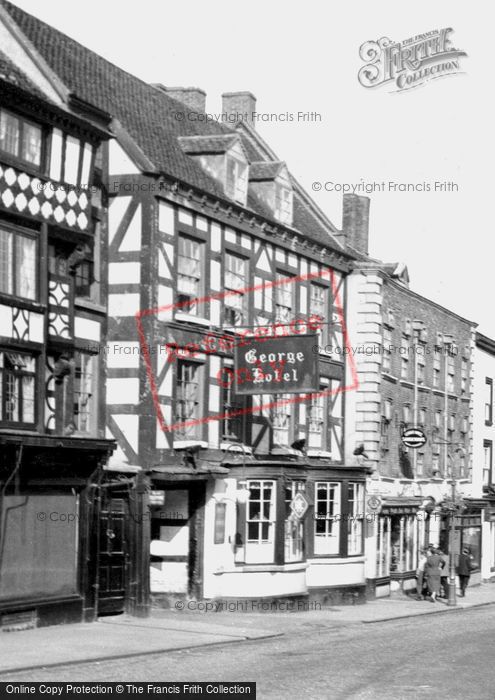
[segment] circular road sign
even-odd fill
[[[409,428],[404,431],[401,438],[403,445],[407,447],[416,449],[422,447],[427,441],[426,435],[422,429],[418,428]]]

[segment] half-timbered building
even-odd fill
[[[15,628],[59,622],[94,619],[98,607],[97,584],[109,570],[99,568],[97,534],[103,469],[115,443],[105,438],[105,408],[102,390],[104,366],[99,348],[106,334],[106,313],[100,281],[103,207],[100,188],[102,144],[108,137],[108,115],[78,101],[64,86],[27,41],[4,7],[0,6],[0,233],[0,625]]]
[[[107,436],[119,445],[108,463],[121,473],[142,470],[146,475],[145,510],[141,512],[142,548],[130,556],[137,563],[131,583],[128,569],[119,569],[121,552],[104,545],[110,569],[113,562],[127,580],[116,584],[145,601],[148,587],[157,601],[178,595],[201,597],[240,597],[319,596],[332,600],[354,600],[364,592],[364,468],[355,457],[346,462],[343,440],[346,391],[355,388],[344,350],[346,280],[353,258],[339,241],[339,234],[260,136],[249,119],[256,105],[251,93],[225,93],[222,111],[247,115],[235,128],[205,121],[205,94],[200,90],[148,85],[7,2],[1,3],[6,12],[58,79],[81,101],[111,115],[112,138],[105,149],[101,167],[109,207],[104,246],[108,251],[108,339],[104,359],[107,369]],[[277,336],[309,332],[311,319],[319,321],[313,348],[318,360],[319,386],[302,394],[243,394],[227,378],[233,375],[235,341],[264,327]]]

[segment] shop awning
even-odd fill
[[[414,498],[416,497],[405,498],[399,497],[389,497],[384,500],[382,504],[381,514],[387,515],[415,514],[425,499],[421,497]]]

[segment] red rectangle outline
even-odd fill
[[[203,297],[195,299],[196,304],[206,303],[212,300],[224,300],[227,296],[236,295],[240,291],[244,294],[270,288],[290,282],[294,283],[323,278],[327,275],[330,279],[334,302],[342,331],[344,351],[343,356],[347,356],[352,380],[351,385],[309,394],[297,395],[293,398],[280,401],[276,401],[249,408],[238,409],[224,414],[220,413],[214,415],[170,425],[166,424],[158,397],[158,391],[153,370],[149,348],[144,332],[142,318],[190,305],[190,301],[178,302],[154,308],[136,311],[135,317],[141,350],[145,365],[155,411],[161,430],[166,433],[173,432],[178,429],[250,414],[259,413],[274,407],[300,403],[310,400],[312,396],[319,397],[331,396],[348,391],[357,390],[359,386],[356,365],[350,349],[350,343],[341,300],[338,291],[334,271],[329,269],[268,282],[264,281],[260,284],[236,291],[220,292]],[[200,354],[216,354],[206,350]],[[344,371],[347,366],[344,361]]]

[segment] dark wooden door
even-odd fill
[[[109,495],[103,501],[100,515],[99,532],[100,547],[98,572],[99,576],[98,614],[117,614],[125,611],[127,584],[128,556],[127,516],[128,505],[126,499]]]

